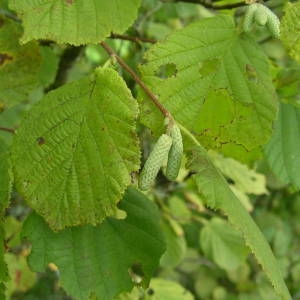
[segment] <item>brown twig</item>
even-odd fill
[[[15,130],[10,128],[2,127],[0,127],[0,130],[3,131],[8,132],[12,134],[16,133],[15,132]]]
[[[139,77],[126,63],[120,56],[118,56],[116,52],[108,45],[104,42],[103,41],[99,43],[104,49],[111,57],[116,59],[120,66],[130,74],[135,82],[140,86],[149,97],[153,103],[154,103],[164,116],[170,120],[173,120],[170,112],[162,105],[158,99],[151,91],[146,85]]]
[[[198,4],[210,9],[220,10],[225,9],[230,9],[239,7],[244,6],[246,5],[245,1],[238,2],[221,5],[216,5],[210,2],[209,2],[202,0],[172,0],[174,1],[166,0],[160,0],[163,2],[182,2],[189,3]]]
[[[124,35],[113,33],[111,33],[110,38],[115,39],[119,39],[131,41],[137,43],[143,42],[146,43],[152,43],[152,44],[156,43],[156,40],[152,39],[146,38],[135,36]]]

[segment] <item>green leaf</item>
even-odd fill
[[[11,176],[12,178],[11,171],[11,166],[9,156],[9,152],[8,148],[1,138],[0,140],[0,220],[2,220],[4,211],[7,207],[9,203],[11,190],[12,183]]]
[[[285,45],[289,51],[290,55],[296,60],[300,62],[300,54],[299,56],[300,48],[300,2],[291,3],[287,2],[285,9],[285,13],[281,21],[281,28],[280,26],[281,33],[280,38]]]
[[[264,175],[256,172],[250,169],[245,165],[231,158],[227,158],[215,152],[211,151],[210,150],[209,154],[214,164],[227,178],[231,179],[234,183],[233,182],[234,187],[248,194],[260,195],[263,194],[268,194],[266,187],[266,179]]]
[[[295,187],[300,188],[300,159],[299,155],[300,143],[300,109],[293,106],[293,105],[281,103],[278,118],[275,124],[273,135],[265,150],[267,160],[272,170],[283,183],[289,183],[294,185]]]
[[[5,299],[5,289],[6,291],[5,283],[8,279],[8,271],[6,263],[4,259],[5,250],[4,247],[4,239],[5,239],[4,235],[3,222],[3,218],[1,221],[2,224],[0,226],[0,299],[3,300]]]
[[[25,43],[33,39],[48,39],[53,40],[59,43],[69,43],[74,45],[78,45],[92,43],[97,43],[114,32],[122,33],[132,24],[136,17],[138,8],[140,4],[140,0],[132,0],[128,1],[120,0],[96,0],[98,1],[90,0],[41,0],[37,1],[33,0],[26,1],[20,0],[10,0],[10,8],[16,11],[23,21],[23,25],[25,30],[24,35],[21,41]]]
[[[148,300],[193,300],[194,298],[192,294],[186,289],[178,283],[176,282],[160,278],[156,278],[151,281],[149,288],[144,292],[142,292],[135,288],[131,293],[122,294],[114,300],[135,300],[139,299]]]
[[[173,268],[177,266],[183,259],[186,253],[186,249],[187,247],[185,239],[185,237],[181,235],[181,236],[177,235],[168,223],[164,222],[162,225],[163,232],[165,236],[166,244],[167,246],[166,251],[161,258],[161,259],[160,263],[162,267],[167,268]]]
[[[233,193],[221,173],[215,168],[206,152],[191,134],[186,131],[184,132],[189,135],[196,145],[189,150],[189,164],[190,170],[196,173],[193,177],[198,187],[200,193],[205,197],[207,205],[214,209],[220,209],[227,215],[230,222],[235,228],[241,232],[245,240],[246,244],[251,250],[262,267],[272,284],[276,292],[285,300],[291,299],[290,295],[282,276],[280,268],[269,246],[262,233],[248,213]]]
[[[151,281],[150,285],[149,290],[152,290],[154,292],[152,296],[150,294],[149,300],[163,300],[161,299],[168,300],[192,300],[194,299],[193,295],[179,284],[175,282],[168,280],[157,278]]]
[[[17,189],[25,198],[30,206],[46,219],[52,229],[58,230],[68,226],[83,224],[97,224],[103,221],[105,217],[113,215],[117,212],[116,204],[131,181],[130,173],[138,170],[140,155],[138,141],[135,131],[135,120],[137,113],[137,106],[130,92],[115,70],[109,69],[97,69],[95,73],[89,77],[69,83],[45,96],[38,104],[33,107],[18,129],[14,141],[12,153],[14,171]]]
[[[146,288],[154,271],[158,266],[159,260],[165,249],[163,238],[159,224],[159,216],[156,206],[147,199],[144,195],[133,188],[129,188],[120,204],[120,209],[125,210],[127,214],[127,219],[119,220],[112,218],[107,218],[102,224],[95,227],[89,225],[67,229],[58,233],[52,232],[40,216],[33,214],[25,221],[23,236],[32,242],[32,251],[29,257],[29,264],[34,271],[42,272],[48,263],[52,262],[58,266],[61,276],[61,285],[68,293],[80,300],[86,300],[93,292],[99,299],[108,300],[112,299],[122,291],[129,291],[135,285],[130,277],[129,269],[138,269],[143,280],[141,284]]]
[[[200,236],[200,244],[206,256],[212,259],[222,268],[226,270],[232,270],[238,268],[245,260],[249,252],[248,248],[245,246],[244,241],[241,235],[233,228],[228,223],[221,219],[217,218],[212,218],[211,221],[206,224],[201,231]]]
[[[16,255],[12,253],[7,253],[5,256],[5,260],[8,266],[9,271],[9,275],[11,279],[6,284],[6,299],[14,299],[13,295],[15,292],[28,291],[35,283],[37,278],[37,274],[31,271],[29,267],[25,255]]]
[[[42,62],[39,75],[39,79],[42,86],[46,88],[47,87],[54,82],[59,65],[59,59],[58,57],[50,47],[46,46],[41,46],[40,49],[42,57]]]
[[[22,101],[27,100],[27,97],[39,83],[39,72],[41,64],[41,57],[38,45],[37,43],[33,42],[20,46],[18,41],[22,33],[21,25],[7,18],[0,17],[0,106],[11,106]]]
[[[140,67],[144,79],[156,94],[160,96],[160,100],[171,112],[175,119],[196,135],[203,144],[209,148],[222,149],[223,145],[229,143],[243,150],[243,156],[265,143],[271,135],[272,123],[276,116],[277,104],[275,91],[269,73],[268,60],[254,40],[247,36],[238,34],[233,19],[227,15],[209,18],[205,18],[171,34],[166,40],[153,46],[145,55],[146,63]],[[162,126],[163,119],[155,107],[146,100],[142,108],[143,122],[153,130],[158,132]],[[173,74],[165,74],[164,69],[173,64]]]

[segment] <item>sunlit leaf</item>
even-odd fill
[[[128,1],[120,0],[96,0],[54,0],[50,1],[46,0],[41,0],[37,1],[33,0],[26,1],[20,0],[10,0],[10,7],[17,12],[22,19],[25,31],[22,40],[23,44],[33,39],[48,39],[53,40],[59,43],[69,43],[75,45],[93,43],[97,43],[114,32],[122,33],[132,24],[136,17],[138,8],[140,4],[140,0],[132,0]]]
[[[15,136],[12,155],[17,188],[27,201],[29,205],[45,218],[52,228],[58,230],[68,226],[91,223],[95,225],[102,222],[104,218],[115,214],[117,210],[116,206],[126,188],[131,182],[131,172],[138,170],[139,166],[139,150],[138,141],[135,131],[135,120],[137,113],[137,106],[125,84],[115,71],[108,69],[99,69],[89,77],[67,84],[60,88],[49,93],[36,105],[32,109],[24,119]]]

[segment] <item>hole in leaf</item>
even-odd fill
[[[139,263],[135,263],[130,267],[132,268],[129,268],[128,272],[132,280],[135,284],[140,284],[142,282],[145,275],[143,269],[142,270],[142,265]]]
[[[216,73],[219,67],[219,60],[217,59],[213,59],[211,60],[207,60],[200,63],[200,66],[199,71],[201,76],[204,77],[209,75],[214,74]]]
[[[154,295],[154,290],[151,288],[149,288],[147,292],[149,296],[150,294],[150,296]]]
[[[155,76],[159,77],[160,78],[166,78],[175,77],[177,73],[177,68],[175,64],[173,63],[169,63],[167,64],[161,65],[157,71],[156,70]]]
[[[257,74],[256,69],[252,66],[248,64],[247,63],[245,67],[246,75],[246,76],[249,81],[255,81],[257,78]]]
[[[14,60],[13,59],[13,57],[5,53],[0,53],[0,65],[2,65],[7,62],[10,61]]]
[[[235,183],[235,181],[230,178],[227,178],[228,185],[229,184],[234,185]]]

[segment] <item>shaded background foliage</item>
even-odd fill
[[[270,0],[265,3],[281,17],[286,6],[285,18],[282,22],[282,41],[271,39],[265,27],[257,28],[253,37],[267,58],[272,78],[266,79],[267,85],[275,85],[280,104],[279,113],[274,125],[274,131],[270,141],[265,147],[261,147],[268,135],[260,132],[261,128],[254,128],[255,120],[250,120],[246,126],[259,141],[250,145],[250,149],[237,145],[243,142],[243,136],[232,136],[226,131],[223,137],[218,131],[212,133],[205,131],[205,124],[199,124],[195,131],[204,128],[201,141],[209,149],[212,160],[225,177],[231,189],[254,219],[266,238],[279,262],[282,273],[293,299],[300,299],[300,198],[299,191],[300,165],[298,151],[300,123],[299,112],[299,40],[292,37],[299,36],[300,18],[299,4],[280,0]],[[207,208],[205,196],[198,193],[198,189],[189,171],[183,167],[176,182],[167,182],[161,172],[149,197],[159,210],[161,229],[165,237],[166,249],[155,272],[155,277],[146,291],[139,287],[140,281],[149,276],[136,266],[132,273],[132,280],[138,285],[131,293],[119,295],[116,299],[187,299],[241,300],[262,299],[279,299],[243,239],[220,212]],[[92,74],[96,67],[109,63],[109,57],[99,45],[75,46],[59,45],[47,39],[39,42],[31,42],[19,48],[17,41],[21,36],[21,28],[14,12],[8,9],[7,1],[1,0],[0,18],[9,24],[0,31],[0,52],[12,52],[18,63],[15,67],[20,74],[27,73],[30,67],[38,75],[24,78],[15,70],[2,69],[0,75],[0,127],[16,129],[25,113],[48,92],[65,84]],[[200,5],[194,1],[171,1],[143,0],[139,10],[137,19],[125,34],[130,36],[147,38],[145,42],[124,40],[116,37],[106,40],[130,66],[137,71],[137,64],[144,80],[162,97],[174,88],[172,78],[186,71],[183,60],[181,66],[170,62],[151,66],[151,56],[159,57],[161,48],[144,55],[154,41],[163,40],[173,32],[201,19],[220,14],[234,15],[237,22],[242,20],[245,9],[239,2],[221,1]],[[6,297],[10,299],[72,299],[61,286],[62,276],[52,257],[45,273],[42,266],[30,269],[26,260],[31,247],[29,242],[20,238],[24,235],[24,221],[31,211],[20,194],[13,188],[10,206],[5,211],[5,231],[5,246],[0,252],[4,251],[8,270],[1,268],[0,279],[10,278],[6,284]],[[143,93],[128,74],[118,66],[114,66],[118,73],[123,77],[134,96],[138,99],[143,116],[137,125],[143,151],[142,161],[146,158],[155,139],[145,125],[151,129],[155,137],[160,133],[162,117],[145,113],[150,107],[144,101]],[[192,70],[188,75],[192,77],[209,75],[216,70],[218,62],[212,61],[202,67],[202,72]],[[217,99],[229,99],[225,91],[213,91],[207,97],[213,104],[207,108],[207,114],[218,104]],[[12,142],[12,134],[0,130],[1,141],[9,146]],[[265,78],[263,65],[262,74],[254,74],[248,69],[244,77],[259,77],[262,82]],[[171,85],[166,87],[166,79],[160,87],[157,78],[170,79]],[[215,112],[215,119],[221,118],[224,112],[221,108]],[[17,77],[20,81],[17,88],[9,86]],[[6,179],[3,170],[0,174],[1,185]],[[18,1],[11,1],[13,9],[18,9]],[[225,78],[218,78],[211,84],[216,85]],[[8,36],[16,38],[11,43],[7,44]],[[31,32],[27,31],[24,40],[29,39]],[[275,119],[276,111],[274,107],[271,118]],[[12,107],[10,99],[19,103]],[[0,189],[0,196],[9,191]],[[230,144],[231,140],[237,141],[235,147]],[[220,141],[215,141],[215,135],[220,136]],[[1,203],[1,212],[7,205]],[[155,78],[150,78],[155,68]],[[81,43],[74,38],[73,44]],[[223,11],[222,6],[231,8]],[[115,31],[126,29],[122,26]],[[6,153],[6,149],[1,149],[1,153]],[[273,126],[269,124],[268,133]],[[0,169],[8,167],[0,165]],[[42,37],[35,33],[35,37]]]

